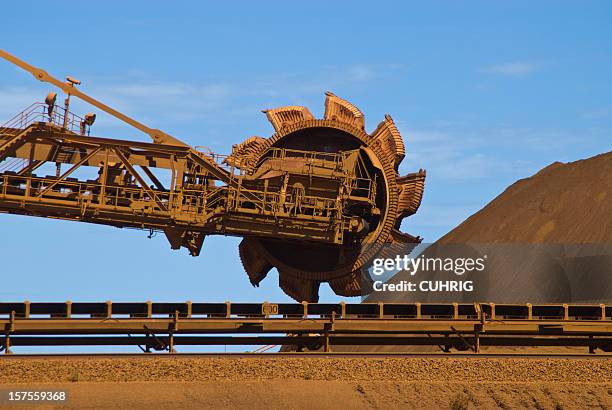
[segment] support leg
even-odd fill
[[[10,340],[10,333],[7,328],[7,331],[5,335],[5,354],[12,354]]]
[[[5,327],[5,354],[12,354],[11,347],[10,334],[14,331],[15,325],[15,321],[16,313],[15,311],[11,311],[10,316],[10,322]]]
[[[174,337],[173,332],[170,332],[169,335],[169,353],[172,354],[176,353],[176,351],[174,347]]]
[[[330,345],[329,334],[328,332],[325,332],[324,337],[324,352],[328,353],[329,352],[331,351]]]
[[[596,352],[596,348],[597,348],[592,335],[590,335],[589,338],[589,354],[595,354]]]

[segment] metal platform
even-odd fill
[[[176,345],[292,345],[299,349],[320,349],[330,352],[333,345],[424,345],[439,346],[444,352],[453,349],[479,351],[480,346],[585,346],[592,354],[598,349],[612,352],[612,306],[599,305],[547,304],[475,304],[365,303],[361,304],[287,303],[207,303],[185,302],[180,303],[122,302],[8,303],[0,303],[0,328],[5,329],[0,349],[10,354],[11,346],[82,346],[107,345],[140,346],[144,351],[163,350],[174,352]]]

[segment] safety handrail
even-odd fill
[[[32,104],[13,117],[0,127],[0,135],[12,129],[24,129],[36,122],[44,122],[51,123],[62,128],[64,124],[64,118],[68,115],[67,125],[67,129],[72,132],[80,132],[81,125],[84,121],[83,118],[67,110],[63,107],[55,106],[50,115],[47,110],[48,107],[45,103],[37,102]]]

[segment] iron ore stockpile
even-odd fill
[[[440,243],[466,243],[470,242],[483,243],[548,243],[581,244],[612,243],[612,161],[612,151],[586,159],[568,163],[556,162],[544,168],[531,177],[517,181],[481,210],[470,217],[456,228],[440,239]]]
[[[409,300],[403,292],[372,293],[367,302],[458,302],[489,301],[497,303],[610,303],[612,292],[612,224],[612,153],[605,153],[594,157],[566,164],[555,162],[530,177],[517,181],[487,205],[425,250],[427,256],[457,254],[464,257],[471,254],[488,256],[485,270],[466,277],[475,281],[475,291],[468,293],[446,293],[412,294]],[[396,282],[410,278],[408,272],[399,272],[389,281]],[[435,279],[430,271],[428,279]]]

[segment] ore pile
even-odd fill
[[[460,276],[438,271],[417,271],[413,276],[402,270],[390,279],[389,283],[398,283],[403,280],[443,280],[453,279],[474,281],[474,290],[470,292],[379,292],[370,294],[366,302],[485,302],[508,303],[612,303],[612,194],[612,152],[569,163],[555,162],[528,178],[517,181],[496,198],[424,251],[422,255],[429,257],[487,257],[486,269],[481,272],[471,272]]]

